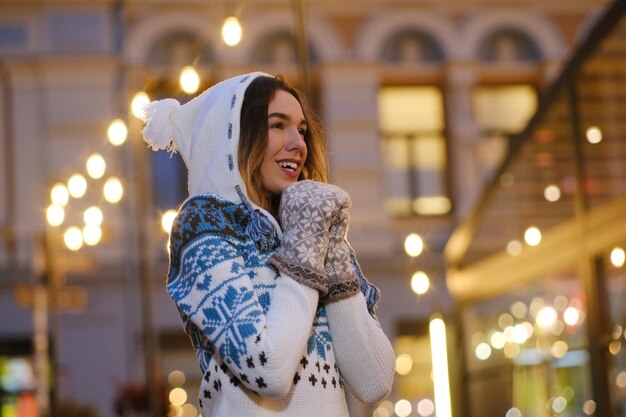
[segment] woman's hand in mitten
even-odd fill
[[[349,200],[347,205],[334,213],[333,212],[329,233],[329,247],[325,262],[325,270],[328,278],[329,288],[326,301],[331,302],[346,298],[358,293],[360,290],[359,280],[351,261],[350,251],[347,244],[346,239],[347,230],[349,222]]]
[[[329,231],[332,214],[349,203],[349,196],[341,189],[333,185],[307,180],[294,183],[286,188],[282,194],[279,213],[284,234],[282,244],[278,251],[270,257],[270,263],[282,272],[303,284],[319,290],[324,295],[328,290],[328,280],[326,276],[324,265],[329,243]]]

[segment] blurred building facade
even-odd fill
[[[177,85],[180,69],[191,64],[200,73],[202,89],[232,75],[254,70],[280,73],[307,90],[328,131],[333,182],[349,191],[353,203],[350,240],[368,277],[384,292],[378,318],[395,345],[398,361],[396,385],[388,403],[373,407],[350,401],[354,416],[428,415],[433,402],[428,321],[433,312],[443,313],[451,333],[479,326],[456,303],[466,300],[459,291],[451,296],[446,287],[447,263],[443,253],[452,231],[470,215],[486,184],[495,178],[512,145],[508,136],[524,129],[537,108],[541,92],[556,79],[570,55],[580,46],[609,3],[597,0],[539,2],[382,1],[306,2],[306,35],[309,83],[303,81],[294,27],[296,2],[259,0],[235,2],[133,0],[86,3],[39,0],[30,2],[0,1],[1,146],[0,221],[0,364],[8,375],[33,364],[37,298],[32,285],[46,276],[59,301],[47,308],[54,398],[68,398],[94,405],[102,417],[114,415],[113,404],[122,386],[145,377],[145,282],[148,276],[160,375],[166,385],[171,371],[183,371],[189,404],[196,404],[200,373],[174,307],[164,292],[167,235],[160,227],[161,214],[180,205],[186,194],[184,170],[178,157],[145,152],[146,178],[131,149],[140,139],[140,124],[130,113],[130,100],[137,91],[145,91],[152,99],[173,96],[184,102],[190,98]],[[483,387],[469,393],[461,387],[481,372],[502,376],[492,369],[472,368],[473,342],[449,343],[455,415],[491,415],[490,400]],[[45,222],[51,187],[77,172],[88,178],[84,197],[70,197],[63,224],[54,228]],[[63,231],[72,224],[83,225],[83,210],[97,204],[103,213],[101,242],[70,252],[63,243]],[[240,44],[228,48],[220,37],[222,22],[229,15],[238,15],[244,33]],[[17,392],[32,392],[34,381],[26,379],[3,386],[4,410],[15,408]],[[107,129],[114,118],[126,119],[129,132],[127,143],[115,147],[107,141]],[[104,200],[101,190],[112,175],[121,179],[125,194],[117,205]],[[106,159],[105,175],[94,180],[86,174],[85,160],[96,151]],[[426,246],[421,255],[411,258],[403,248],[407,234],[420,233]],[[420,269],[430,277],[430,291],[418,296],[411,291],[411,276]],[[501,277],[489,275],[477,286],[492,287]],[[412,411],[394,408],[400,399],[410,400]],[[503,399],[504,414],[520,399]],[[581,390],[590,390],[590,379],[582,376]],[[539,388],[533,380],[526,380],[530,390]],[[507,236],[501,224],[494,235]]]

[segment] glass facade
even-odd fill
[[[509,136],[510,150],[469,220],[455,231],[446,248],[449,289],[462,306],[460,310],[466,384],[462,389],[468,416],[583,416],[626,417],[626,358],[623,346],[626,341],[626,272],[623,267],[626,238],[626,142],[626,64],[626,8],[622,2],[616,2],[597,23],[587,39],[539,101],[538,110],[521,133]]]

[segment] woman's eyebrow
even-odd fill
[[[275,112],[268,114],[268,119],[272,118],[273,117],[279,118],[287,121],[291,121],[291,117],[288,115],[284,113],[278,112]],[[305,125],[307,124],[305,119],[302,119],[299,124],[301,125]]]

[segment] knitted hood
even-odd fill
[[[252,218],[251,234],[256,238],[264,239],[258,235],[273,234],[280,231],[275,219],[250,201],[238,168],[237,155],[240,136],[240,120],[245,91],[253,80],[260,76],[271,76],[260,72],[254,72],[225,80],[208,89],[189,102],[181,106],[177,100],[170,98],[153,102],[146,106],[142,120],[146,124],[143,131],[144,139],[153,150],[164,149],[180,153],[188,169],[188,186],[189,196],[211,193],[236,204],[245,203]],[[267,214],[259,216],[259,210]]]
[[[257,72],[231,78],[214,85],[189,102],[181,106],[177,100],[170,98],[153,102],[146,107],[143,120],[146,125],[143,134],[145,140],[153,150],[165,149],[179,152],[188,168],[188,188],[190,196],[207,193],[212,193],[238,204],[242,198],[236,190],[237,184],[247,197],[245,187],[237,166],[237,151],[239,143],[241,109],[247,87],[256,78],[267,74]]]

